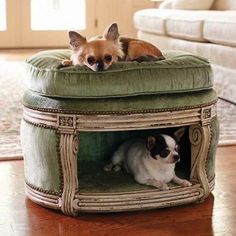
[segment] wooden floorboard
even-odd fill
[[[65,216],[56,211],[46,209],[35,204],[25,197],[24,188],[23,161],[6,161],[0,162],[0,235],[44,235],[113,235],[111,236],[120,235],[149,235],[147,236],[158,235],[162,236],[179,235],[183,236],[194,235],[236,235],[236,146],[231,147],[224,147],[218,148],[217,154],[216,171],[216,185],[214,191],[205,202],[198,204],[193,204],[170,208],[126,213],[106,214],[81,214],[75,218]]]

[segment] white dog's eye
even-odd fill
[[[164,158],[165,158],[169,155],[170,151],[166,149],[164,150],[162,150],[160,154],[161,157]]]

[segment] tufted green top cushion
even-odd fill
[[[145,62],[141,63],[135,62],[120,62],[113,64],[109,70],[101,72],[94,72],[85,67],[78,66],[74,66],[58,69],[62,60],[70,58],[70,50],[52,50],[48,51],[43,51],[26,60],[27,77],[27,81],[29,89],[43,95],[54,97],[89,98],[124,97],[138,95],[162,94],[177,93],[204,90],[208,89],[212,87],[212,74],[209,62],[204,58],[192,55],[188,53],[179,51],[164,51],[165,60],[154,62]]]

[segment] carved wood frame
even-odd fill
[[[42,191],[26,182],[26,190],[28,197],[39,204],[55,209],[61,209],[64,214],[70,215],[74,215],[81,211],[94,212],[107,212],[156,208],[182,204],[197,201],[202,201],[207,197],[214,186],[214,179],[209,183],[205,169],[211,140],[210,121],[216,117],[216,103],[204,106],[197,108],[183,110],[165,111],[148,113],[126,114],[68,114],[40,111],[25,107],[23,117],[25,121],[38,126],[56,129],[59,136],[59,148],[63,187],[60,197],[46,191]],[[194,185],[190,187],[175,187],[167,191],[152,190],[110,194],[106,193],[98,193],[84,194],[79,192],[79,182],[77,174],[77,155],[79,146],[79,142],[77,133],[81,131],[108,131],[139,130],[161,128],[179,127],[181,126],[190,126],[189,131],[189,136],[191,144],[191,173],[190,180]]]

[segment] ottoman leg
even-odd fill
[[[206,162],[208,155],[209,148],[210,144],[211,134],[210,126],[208,125],[204,126],[198,125],[193,125],[195,126],[190,126],[189,133],[190,140],[191,144],[191,173],[190,178],[191,182],[199,183],[203,189],[203,196],[201,199],[201,201],[205,199],[210,193],[210,190],[209,183],[206,172]]]
[[[59,120],[58,125],[58,130],[60,137],[59,145],[62,170],[63,178],[63,190],[62,195],[60,200],[60,204],[62,212],[67,215],[76,215],[73,205],[75,194],[78,189],[77,165],[77,156],[79,145],[78,135],[76,135],[76,130],[72,127],[75,119],[74,117],[66,116],[61,115],[58,120]],[[71,118],[73,122],[68,122]]]

